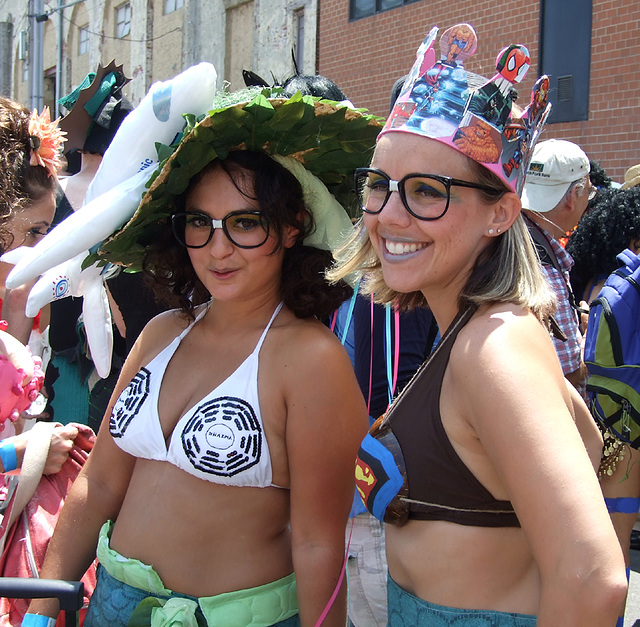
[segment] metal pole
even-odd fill
[[[54,112],[51,116],[54,118],[61,114],[58,101],[61,97],[61,91],[63,64],[63,13],[64,9],[63,0],[58,0],[58,13],[59,11],[58,22],[59,26],[58,35],[56,69],[55,92],[54,105]]]
[[[44,103],[43,88],[43,50],[44,28],[43,23],[36,20],[36,15],[40,15],[44,13],[44,0],[30,0],[31,28],[31,42],[29,59],[30,81],[31,90],[30,99],[31,108],[36,108],[41,111]]]

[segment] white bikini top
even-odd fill
[[[258,393],[259,351],[270,327],[282,306],[280,302],[263,332],[254,350],[230,376],[180,418],[170,436],[168,448],[163,434],[158,413],[159,393],[167,366],[182,340],[207,309],[147,365],[140,370],[117,400],[110,416],[109,429],[117,445],[124,451],[136,457],[168,462],[196,477],[219,484],[238,486],[267,487],[272,485],[272,468],[268,445],[262,422]]]

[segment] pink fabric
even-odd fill
[[[58,473],[42,477],[34,495],[25,508],[29,530],[25,529],[24,516],[20,516],[9,531],[4,551],[0,559],[0,575],[8,577],[34,578],[37,574],[33,573],[30,564],[30,552],[38,572],[42,566],[47,548],[68,491],[79,473],[93,447],[95,436],[92,430],[85,425],[74,423],[79,431],[68,459]],[[0,598],[0,627],[20,624],[29,604],[29,599],[14,599]],[[85,607],[96,585],[95,561],[82,578],[85,588]],[[57,624],[61,627],[64,625],[64,618],[60,617]],[[85,610],[80,613],[82,626]],[[0,535],[6,530],[0,524]],[[9,510],[6,511],[5,520],[9,518]]]
[[[33,378],[26,384],[27,375],[22,368],[16,368],[5,355],[0,355],[0,432],[7,420],[16,421],[21,412],[28,408],[35,399],[42,388],[44,383],[44,374],[41,368],[41,361],[38,357],[33,358],[34,368]]]

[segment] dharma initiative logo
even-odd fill
[[[242,399],[234,397],[219,397],[205,402],[194,409],[184,428],[181,437],[184,453],[195,469],[208,474],[224,477],[231,477],[250,468],[259,462],[262,451],[263,436],[262,427],[252,407]]]
[[[119,397],[112,409],[109,421],[109,427],[112,437],[117,438],[123,437],[127,429],[144,404],[149,394],[150,379],[151,375],[150,371],[143,367],[135,376]]]
[[[235,443],[235,436],[232,430],[227,425],[221,424],[213,424],[207,431],[205,437],[208,444],[214,449],[225,450],[229,449]]]

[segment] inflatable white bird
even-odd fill
[[[188,113],[198,116],[206,113],[210,107],[216,90],[217,74],[212,64],[202,63],[190,68],[171,80],[155,83],[137,107],[125,118],[113,139],[86,194],[83,207],[65,219],[33,248],[22,247],[4,254],[1,260],[16,264],[5,281],[10,290],[41,276],[31,291],[27,304],[27,315],[33,317],[46,303],[72,295],[83,297],[83,318],[92,359],[99,375],[104,378],[109,376],[113,343],[111,317],[104,282],[109,269],[93,266],[82,270],[82,263],[92,249],[125,224],[133,215],[139,204],[147,182],[157,165],[156,142],[169,145],[184,126],[183,114]]]

